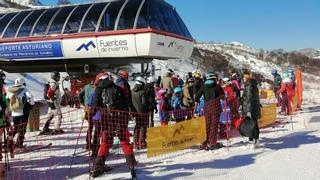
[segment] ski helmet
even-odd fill
[[[209,80],[216,79],[217,77],[217,75],[215,73],[211,72],[207,74],[206,79]]]
[[[127,70],[120,70],[118,73],[118,75],[122,78],[123,78],[127,79],[129,76],[129,74]]]
[[[167,93],[167,89],[163,88],[161,89],[157,92],[161,95],[165,95],[163,94]]]
[[[173,90],[175,91],[173,92],[177,94],[182,92],[183,91],[181,87],[177,87]]]
[[[233,73],[231,77],[233,81],[234,80],[237,80],[239,77],[238,73]]]
[[[192,78],[188,78],[187,81],[187,83],[194,83],[195,82],[194,78],[190,77]]]
[[[231,83],[231,82],[229,78],[223,78],[222,80],[228,87]]]
[[[201,78],[201,73],[197,71],[196,70],[193,74],[195,78]]]
[[[99,80],[104,79],[110,79],[110,76],[108,72],[103,72],[99,74],[96,76],[96,78],[94,82],[94,86],[96,86]]]
[[[276,75],[278,73],[276,69],[272,69],[271,73],[272,75]]]
[[[143,77],[139,76],[135,79],[136,82],[134,83],[139,84],[146,84],[146,81]]]
[[[149,84],[155,83],[156,81],[157,80],[153,77],[151,76],[147,78],[146,82]]]
[[[57,71],[53,71],[51,74],[51,78],[56,81],[58,81],[56,82],[60,81],[60,73]]]

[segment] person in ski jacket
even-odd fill
[[[87,84],[79,94],[78,97],[79,101],[84,105],[85,109],[85,118],[88,122],[88,127],[86,139],[86,144],[85,149],[90,149],[90,146],[93,147],[95,143],[96,145],[98,140],[97,138],[100,131],[98,130],[98,126],[95,125],[93,121],[93,111],[94,107],[92,107],[94,102],[94,96],[93,98],[95,91],[94,83],[92,80],[91,82]],[[92,135],[93,127],[96,126],[94,134],[92,139]],[[92,144],[91,143],[92,140]]]
[[[277,93],[281,87],[282,79],[280,75],[278,74],[277,70],[273,69],[272,71],[272,75],[274,76],[273,86],[273,90],[276,98],[278,102],[278,105],[282,104],[281,103],[281,99],[280,95],[277,94]]]
[[[149,113],[149,127],[154,127],[154,113],[158,113],[156,97],[156,93],[155,86],[156,81],[154,77],[148,77],[147,80],[146,88],[145,89],[146,97],[146,101],[147,113]]]
[[[180,86],[179,81],[179,79],[177,75],[173,74],[171,77],[173,86],[173,89]]]
[[[171,106],[173,110],[173,117],[175,118],[176,122],[180,122],[185,120],[187,115],[188,110],[183,106],[182,98],[183,100],[182,94],[183,96],[183,91],[181,87],[177,87],[174,89],[174,93],[171,99]]]
[[[51,73],[51,77],[52,81],[49,84],[49,88],[47,94],[48,98],[47,103],[48,101],[49,109],[48,118],[44,125],[43,130],[40,134],[59,134],[64,132],[61,128],[62,113],[61,108],[61,104],[60,106],[61,100],[61,95],[59,82],[60,80],[60,73],[56,71],[55,71]],[[57,118],[55,120],[54,125],[54,129],[52,132],[49,127],[52,120],[56,115]]]
[[[227,106],[230,108],[231,114],[231,121],[233,125],[235,121],[235,120],[239,118],[238,107],[237,103],[236,102],[236,97],[232,83],[229,78],[223,78],[222,81],[222,86],[225,94],[225,98],[227,102]]]
[[[16,146],[18,150],[19,149],[23,148],[23,145],[27,126],[29,114],[30,109],[27,110],[25,109],[28,103],[31,106],[35,105],[34,104],[34,99],[32,95],[28,89],[27,90],[25,82],[23,78],[17,78],[15,81],[15,85],[12,87],[8,88],[8,92],[7,97],[10,101],[10,109],[14,124],[13,137],[12,135],[13,139],[17,133],[18,137],[16,141],[15,148]],[[20,104],[17,106],[12,104]]]
[[[94,106],[98,108],[94,112],[94,117],[96,121],[100,121],[102,129],[101,137],[101,141],[97,156],[94,161],[94,164],[92,173],[92,177],[98,176],[104,173],[106,169],[105,163],[107,156],[108,158],[110,148],[113,146],[113,139],[116,135],[120,140],[120,145],[125,155],[127,164],[130,169],[134,169],[137,163],[136,162],[133,151],[133,147],[130,141],[130,134],[128,129],[129,117],[129,108],[127,102],[126,96],[122,88],[118,86],[114,83],[112,78],[108,72],[103,72],[97,76],[96,83],[95,95]]]
[[[299,111],[301,108],[301,107],[303,100],[303,88],[302,77],[302,73],[299,66],[297,66],[295,70],[296,83],[297,87],[296,85],[296,90],[298,98],[297,110]]]
[[[250,70],[245,70],[244,73],[243,77],[244,83],[244,90],[242,96],[242,103],[241,101],[242,107],[242,111],[243,115],[244,115],[255,121],[256,130],[257,134],[256,135],[253,139],[249,138],[249,141],[253,141],[255,147],[259,146],[259,132],[258,121],[261,117],[261,109],[260,98],[259,94],[258,83],[253,77],[253,75]]]
[[[293,98],[295,95],[295,82],[293,82],[291,78],[286,74],[288,73],[284,73],[284,78],[281,87],[278,91],[277,93],[278,95],[281,94],[282,96],[282,101],[283,99],[281,110],[281,114],[286,115],[291,115],[292,113],[292,108]]]
[[[223,98],[224,94],[222,87],[217,84],[216,79],[216,75],[213,73],[208,73],[206,77],[207,80],[205,82],[197,93],[195,97],[195,102],[199,103],[201,97],[204,96],[205,105],[204,108],[204,113],[206,121],[206,126],[207,138],[205,142],[201,145],[201,148],[207,150],[214,150],[223,147],[222,143],[217,143],[218,133],[220,115],[222,111],[222,109],[220,103],[220,98]]]
[[[189,78],[188,80],[187,78],[187,82],[183,87],[183,106],[186,106],[184,107],[189,108],[194,107],[194,91],[193,93],[194,87],[193,89],[194,85],[194,81],[195,82],[194,78]]]
[[[170,117],[170,113],[171,107],[169,101],[169,97],[166,89],[160,89],[158,93],[159,94],[158,98],[159,104],[159,110],[160,122],[161,126],[163,126],[168,125],[168,124]]]
[[[8,141],[7,144],[3,144],[2,140],[1,142],[0,140],[0,165],[1,171],[5,169],[2,165],[2,157],[3,159],[2,153],[3,148],[7,149],[6,150],[10,149],[11,158],[13,158],[14,152],[13,153],[14,147],[12,133],[11,134],[6,130],[10,129],[6,127],[10,127],[10,123],[7,116],[9,114],[6,114],[6,110],[9,106],[9,102],[7,98],[7,95],[5,87],[4,88],[6,76],[4,72],[1,69],[0,72],[0,137],[3,137],[3,135],[6,131],[7,133],[7,137],[6,137]]]
[[[167,89],[167,93],[169,96],[173,93],[174,85],[172,79],[173,72],[172,70],[168,70],[166,76],[162,77],[160,85],[160,88]]]
[[[148,116],[145,114],[148,112],[146,96],[145,88],[146,80],[142,77],[137,77],[135,81],[135,83],[134,87],[132,91],[132,100],[133,108],[132,110],[133,114],[131,114],[135,117],[136,121],[136,124],[134,130],[134,145],[136,149],[145,149],[147,145],[146,142],[146,133],[148,126]]]
[[[201,77],[201,73],[196,71],[195,73],[194,71],[194,83],[193,90],[195,96],[199,91],[203,85],[204,83],[202,78]]]
[[[128,71],[124,70],[120,70],[118,73],[119,79],[117,79],[116,84],[116,85],[120,86],[123,90],[124,91],[127,102],[128,103],[129,111],[131,111],[132,105],[132,99],[131,88],[128,82],[128,79],[129,75]]]

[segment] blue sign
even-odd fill
[[[61,47],[61,42],[59,41],[55,41],[51,42],[46,42],[26,43],[20,43],[4,44],[0,44],[0,58],[9,59],[29,59],[50,58],[56,58],[63,57],[63,55]]]

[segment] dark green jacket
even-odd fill
[[[253,79],[246,83],[245,82],[245,86],[244,91],[242,97],[242,106],[243,114],[248,114],[246,113],[251,112],[252,118],[256,120],[257,120],[261,118],[260,101],[259,92],[257,84],[257,80]]]
[[[273,88],[274,86],[274,92],[277,92],[281,87],[282,79],[280,75],[278,74],[277,73],[274,77]]]

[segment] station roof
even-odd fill
[[[40,37],[75,34],[124,30],[151,28],[178,35],[187,38],[192,39],[192,37],[186,26],[176,11],[175,8],[163,0],[109,0],[109,1],[98,3],[91,3],[72,5],[30,10],[0,14],[0,39],[12,39],[34,37]]]

